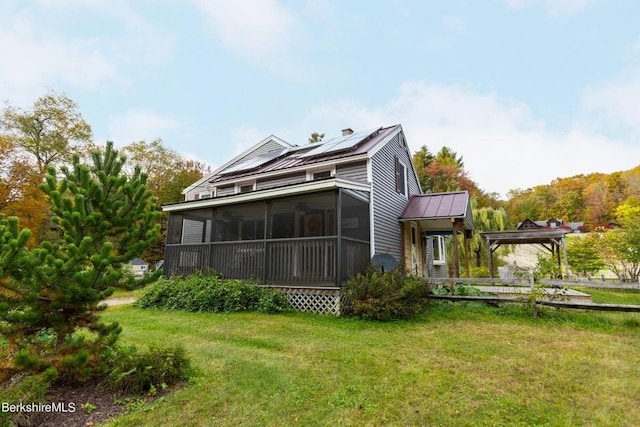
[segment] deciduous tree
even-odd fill
[[[44,194],[38,187],[42,182],[43,178],[36,167],[29,162],[25,155],[15,148],[8,138],[0,135],[0,213],[6,217],[13,216],[18,217],[22,226],[34,230],[29,240],[29,246],[34,247],[41,236],[41,232],[48,222],[48,203]]]
[[[52,92],[36,100],[31,109],[25,110],[8,106],[4,109],[0,122],[0,127],[13,144],[31,155],[40,173],[44,175],[48,166],[71,161],[74,154],[85,154],[91,147],[92,134],[91,128],[81,115],[75,102],[64,95],[59,95]]]
[[[586,276],[595,274],[606,266],[600,257],[598,249],[598,236],[594,233],[590,233],[585,235],[579,235],[566,239],[566,250],[568,263],[572,271],[580,275]]]

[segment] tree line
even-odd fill
[[[86,122],[74,101],[62,94],[51,92],[39,98],[27,109],[17,108],[7,104],[0,115],[0,213],[6,217],[18,217],[21,226],[32,231],[27,244],[32,248],[51,238],[57,227],[51,223],[50,198],[40,188],[50,167],[72,166],[74,156],[89,162],[92,152],[105,152],[106,146],[94,143],[91,126]],[[144,141],[132,142],[120,148],[119,152],[130,160],[123,166],[125,175],[132,176],[137,166],[148,177],[146,184],[156,198],[158,207],[163,204],[183,201],[182,190],[199,179],[209,170],[203,163],[184,158],[180,153],[166,147],[159,138],[150,142]],[[159,219],[161,230],[156,242],[143,255],[146,261],[154,263],[162,258],[164,239],[166,232],[166,215],[162,214]]]

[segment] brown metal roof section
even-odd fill
[[[395,125],[390,127],[378,129],[373,136],[363,142],[358,144],[354,147],[341,151],[310,157],[299,157],[317,147],[316,143],[301,147],[296,147],[292,149],[286,154],[251,171],[244,171],[215,177],[210,182],[212,183],[231,180],[235,180],[239,178],[254,176],[264,173],[282,170],[284,171],[295,167],[329,161],[337,159],[365,154],[367,153],[397,129],[401,125]]]
[[[473,220],[469,202],[469,195],[467,191],[432,193],[412,196],[399,218],[401,221],[414,220],[445,220],[459,218],[464,219],[464,228],[467,230],[473,230]]]

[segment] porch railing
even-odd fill
[[[370,249],[369,242],[350,238],[342,237],[341,270],[341,281],[344,282],[353,276],[359,273],[364,272],[370,260]]]
[[[336,270],[335,254],[336,246],[336,237],[318,238],[276,239],[267,241],[268,262],[267,277],[267,282],[284,283],[294,282],[298,283],[335,284]]]
[[[190,244],[174,244],[166,245],[164,270],[166,275],[188,275],[199,271],[206,272],[213,270],[228,278],[249,279],[268,284],[311,284],[321,286],[333,286],[364,270],[369,260],[369,242],[341,237],[340,258],[337,262],[338,237],[313,237],[311,238],[278,239]],[[336,280],[339,273],[340,281]]]

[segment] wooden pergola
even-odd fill
[[[491,278],[494,278],[493,270],[493,254],[500,246],[510,244],[518,245],[521,244],[536,244],[541,246],[557,257],[558,266],[561,267],[563,263],[567,265],[566,248],[564,242],[564,237],[570,231],[563,229],[546,229],[542,230],[525,230],[486,232],[480,232],[481,236],[487,240],[488,250],[488,263]]]

